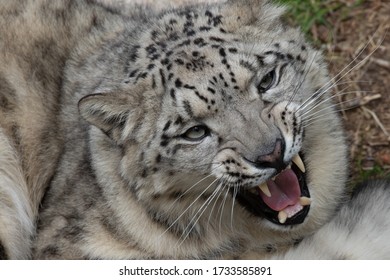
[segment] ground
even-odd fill
[[[343,11],[331,13],[326,17],[331,24],[328,28],[321,25],[312,25],[311,32],[315,39],[321,42],[328,59],[331,73],[335,76],[356,57],[359,57],[353,65],[357,65],[360,61],[365,60],[340,81],[336,93],[345,90],[354,92],[337,98],[344,121],[350,146],[351,166],[351,182],[361,181],[369,177],[389,177],[390,173],[390,1],[386,0],[365,1],[349,11],[348,15],[342,15]],[[343,1],[347,4],[355,1]],[[362,55],[358,54],[363,50]]]
[[[309,37],[325,54],[329,63],[331,75],[338,81],[339,76],[343,76],[335,88],[335,100],[338,105],[345,124],[350,151],[350,161],[351,165],[350,186],[367,178],[384,177],[390,177],[390,0],[278,0],[282,2],[289,2],[293,9],[289,13],[294,21],[298,21]],[[200,2],[200,0],[121,0],[126,2],[150,3],[159,8],[164,8],[190,2]],[[120,0],[99,0],[103,2],[116,2]],[[342,91],[350,93],[339,96]],[[208,2],[224,1],[222,0],[210,0]],[[350,65],[343,71],[346,65]]]

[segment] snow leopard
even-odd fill
[[[221,3],[197,4],[161,11],[145,6],[130,6],[123,10],[91,0],[18,0],[12,1],[0,0],[0,257],[12,259],[229,259],[268,258],[289,250],[307,236],[311,235],[332,219],[346,197],[348,166],[347,146],[341,122],[330,96],[333,86],[322,53],[312,47],[298,28],[290,26],[284,19],[284,8],[267,0],[231,0]]]

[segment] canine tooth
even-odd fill
[[[275,181],[276,177],[275,175],[273,178],[272,176],[272,181]]]
[[[296,155],[292,158],[292,160],[303,173],[305,173],[305,167],[302,160],[298,154]]]
[[[286,169],[291,169],[291,162],[287,167]]]
[[[302,206],[306,206],[311,204],[311,199],[307,197],[300,197],[299,201]]]
[[[259,186],[260,190],[268,197],[271,197],[271,193],[266,183],[265,182]]]
[[[283,211],[280,211],[278,214],[278,219],[281,224],[284,224],[286,221],[288,217],[287,213]]]

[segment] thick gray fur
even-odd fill
[[[321,54],[307,43],[300,31],[287,25],[283,20],[283,8],[261,0],[230,1],[226,3],[197,5],[159,13],[148,7],[128,7],[127,12],[105,7],[90,0],[56,0],[16,1],[0,0],[0,257],[15,259],[190,259],[267,258],[290,249],[296,241],[311,235],[329,221],[345,199],[345,183],[347,175],[347,152],[342,125],[327,92],[329,77]],[[303,154],[311,202],[309,214],[302,224],[286,226],[255,216],[233,198],[237,191],[254,189],[282,170],[254,163],[276,150],[278,145],[284,169],[298,153]],[[262,92],[263,79],[275,69],[277,82]]]

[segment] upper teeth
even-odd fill
[[[305,173],[305,167],[303,162],[299,155],[298,154],[296,155],[292,158],[292,162],[294,162],[300,170],[304,173]]]
[[[310,205],[311,203],[311,199],[307,197],[303,197],[305,196],[301,197],[300,197],[299,201],[302,206]]]
[[[271,197],[271,193],[266,183],[265,182],[259,186],[260,190],[268,197]]]

